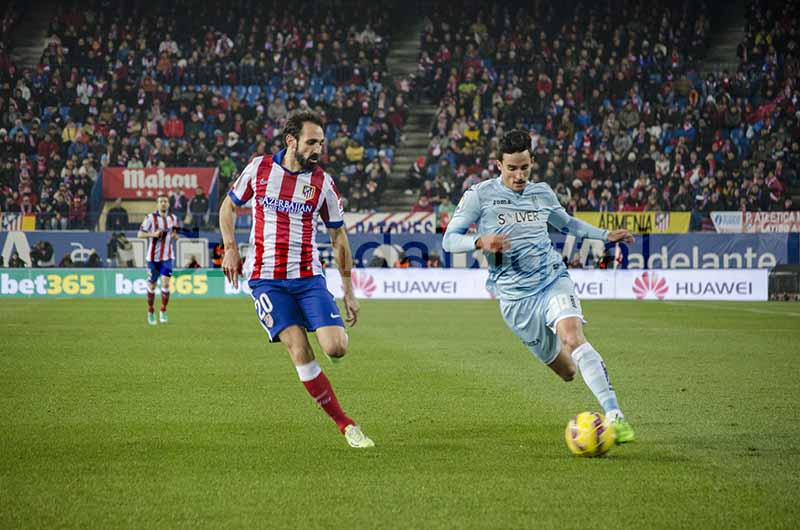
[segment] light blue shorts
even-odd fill
[[[503,318],[508,326],[522,341],[536,357],[546,364],[553,363],[560,350],[561,344],[556,334],[556,326],[559,321],[571,317],[579,317],[583,322],[583,314],[579,299],[575,293],[573,283],[566,273],[553,281],[542,293],[521,299],[501,301],[500,307]]]

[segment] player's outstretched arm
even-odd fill
[[[476,249],[476,242],[481,237],[476,234],[467,234],[470,226],[478,221],[480,217],[480,203],[477,190],[470,188],[463,195],[446,230],[442,243],[443,249],[447,252],[455,253],[464,252],[468,252]]]
[[[334,252],[334,256],[340,272],[344,294],[343,301],[345,306],[347,321],[353,327],[357,322],[360,309],[358,302],[354,295],[351,278],[351,272],[353,265],[352,255],[346,231],[344,225],[329,229],[329,233]]]
[[[590,224],[569,215],[563,207],[558,201],[554,193],[550,191],[550,199],[555,206],[548,218],[548,223],[560,230],[573,235],[580,240],[585,238],[611,242],[623,241],[627,243],[633,243],[634,239],[628,230],[623,229],[619,230],[609,231],[595,227]]]
[[[235,288],[238,288],[239,278],[241,271],[241,259],[235,237],[236,206],[230,198],[226,196],[220,208],[219,215],[219,225],[223,240],[224,254],[222,265],[222,269],[225,276]]]

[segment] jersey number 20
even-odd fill
[[[266,317],[273,311],[273,306],[269,298],[266,293],[262,293],[255,301],[255,307],[258,317],[261,321],[265,321]]]

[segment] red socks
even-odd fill
[[[308,392],[317,403],[337,425],[342,434],[348,425],[353,425],[356,423],[346,415],[342,409],[330,384],[329,380],[319,367],[315,360],[310,363],[296,367],[301,380]]]
[[[163,288],[162,287],[161,294],[161,306],[160,310],[163,312],[166,311],[166,310],[170,295],[170,291]]]
[[[170,291],[162,288],[161,293],[161,304],[160,311],[166,311],[170,296]],[[154,305],[155,293],[153,290],[152,292],[148,290],[147,295],[148,312],[153,314],[154,310]]]

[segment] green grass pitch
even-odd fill
[[[571,415],[598,407],[580,379],[566,385],[533,358],[504,326],[494,302],[362,301],[362,321],[352,330],[349,356],[339,365],[320,360],[343,405],[378,445],[373,451],[352,450],[303,389],[281,345],[269,345],[248,300],[172,300],[169,325],[146,326],[143,300],[2,301],[0,310],[0,528],[304,528],[480,528],[674,528],[711,529],[796,528],[800,515],[797,493],[800,489],[800,306],[787,304],[624,302],[584,302],[588,338],[604,356],[623,407],[637,432],[636,443],[613,449],[605,459],[579,459],[567,453],[562,431]]]

